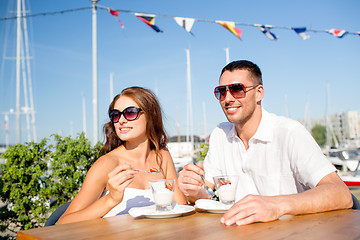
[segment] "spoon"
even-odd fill
[[[161,172],[156,169],[152,170],[150,168],[150,171],[142,170],[138,169],[134,169],[135,171],[148,173],[149,174],[156,174]]]
[[[205,182],[204,178],[201,174],[200,176],[204,184],[205,189],[208,194],[209,194],[212,198],[215,194],[212,189],[207,186]]]

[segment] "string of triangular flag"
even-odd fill
[[[294,31],[296,34],[304,40],[311,38],[306,32],[323,32],[328,33],[338,38],[342,38],[346,35],[350,34],[360,36],[360,32],[352,32],[340,29],[333,28],[328,30],[319,30],[309,29],[305,27],[282,27],[270,25],[254,24],[245,23],[228,21],[212,20],[192,18],[188,18],[175,16],[171,16],[162,14],[157,14],[141,13],[129,10],[115,9],[107,8],[109,7],[98,6],[99,9],[104,9],[110,12],[114,16],[116,16],[117,20],[122,24],[119,19],[118,16],[120,12],[129,13],[133,14],[148,25],[150,27],[157,32],[163,32],[155,23],[155,17],[160,17],[173,18],[179,26],[183,28],[192,35],[195,35],[191,31],[195,21],[200,22],[207,22],[216,23],[222,26],[228,30],[241,40],[242,40],[241,36],[243,32],[243,30],[236,27],[236,25],[245,26],[255,27],[259,29],[263,34],[271,40],[278,40],[278,36],[271,31],[274,29],[285,29]]]

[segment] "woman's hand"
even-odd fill
[[[109,191],[109,197],[117,204],[121,202],[123,200],[125,188],[133,181],[133,179],[137,172],[132,169],[131,165],[126,164],[122,164],[118,166],[108,174],[107,188]]]

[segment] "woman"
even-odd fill
[[[149,183],[149,179],[177,179],[177,174],[171,157],[165,146],[167,139],[163,126],[161,109],[157,99],[151,91],[140,87],[131,87],[124,90],[114,98],[109,107],[110,122],[106,123],[104,127],[104,132],[106,136],[106,142],[101,151],[106,154],[99,158],[89,170],[80,191],[70,204],[63,216],[58,220],[59,224],[111,216],[128,213],[130,208],[136,206],[145,206],[153,204],[153,199]],[[186,204],[185,198],[176,185],[174,200],[179,204]],[[147,173],[151,169],[158,169],[159,173]]]

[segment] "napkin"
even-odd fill
[[[135,207],[130,209],[129,212],[130,215],[135,218],[138,217],[139,217],[147,213],[152,210],[153,211],[155,211],[155,205],[151,205],[151,206],[139,207]],[[150,207],[150,209],[148,208]]]
[[[226,205],[218,201],[213,200],[209,199],[200,199],[196,201],[195,204],[196,207],[202,209],[206,209],[221,210],[225,210],[229,209],[232,205]]]

